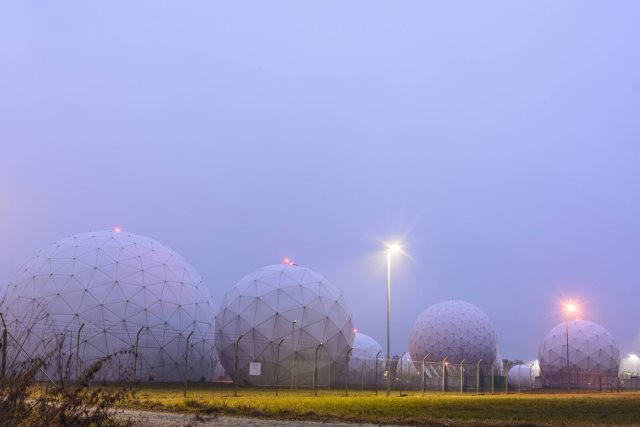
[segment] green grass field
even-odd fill
[[[186,400],[179,385],[145,385],[140,390],[136,400],[129,403],[132,408],[281,419],[380,423],[385,424],[430,425],[535,426],[640,425],[640,392],[576,394],[521,394],[495,395],[453,394],[409,392],[401,397],[396,390],[388,399],[382,391],[377,397],[372,391],[350,391],[349,397],[345,397],[344,390],[319,390],[316,398],[310,390],[293,391],[280,389],[280,395],[276,397],[273,390],[238,388],[238,396],[234,398],[232,386],[191,385]]]

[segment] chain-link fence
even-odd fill
[[[106,333],[95,326],[81,325],[75,330],[58,331],[44,340],[38,330],[46,325],[35,324],[32,328],[22,330],[5,327],[0,337],[0,359],[2,376],[18,364],[33,357],[48,357],[49,362],[42,374],[42,379],[51,381],[74,380],[85,369],[102,357],[115,354],[101,370],[96,380],[106,381],[127,378],[143,382],[156,382],[169,376],[171,382],[185,382],[185,392],[189,382],[228,381],[237,387],[256,386],[277,389],[308,389],[317,394],[321,390],[367,391],[374,393],[385,393],[387,387],[395,393],[438,392],[473,393],[522,393],[632,391],[640,389],[640,377],[629,375],[603,375],[574,370],[569,374],[543,375],[533,370],[517,371],[517,375],[509,375],[510,370],[518,364],[505,362],[501,368],[484,361],[465,361],[454,363],[446,359],[439,361],[428,360],[412,361],[404,357],[394,357],[387,361],[381,353],[375,358],[351,358],[351,349],[338,349],[331,343],[293,342],[285,338],[275,342],[261,342],[245,335],[224,337],[232,344],[221,355],[220,362],[215,351],[208,351],[217,337],[193,333],[186,336],[179,334],[166,342],[171,343],[171,351],[158,352],[158,343],[149,341],[151,328],[141,328],[136,331],[121,331],[120,337],[129,337],[128,343],[118,339],[105,340],[110,345],[99,349],[92,340],[94,336]]]

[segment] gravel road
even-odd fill
[[[288,421],[254,418],[250,418],[219,416],[196,416],[189,414],[133,410],[119,410],[117,414],[117,418],[132,420],[137,426],[154,427],[202,427],[211,426],[248,427],[252,426],[259,427],[291,427],[295,426],[310,427],[342,427],[351,425],[352,424],[340,423],[305,421]],[[377,425],[371,424],[356,424],[362,427],[377,427]]]

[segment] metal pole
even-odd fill
[[[322,341],[317,347],[315,353],[315,359],[313,375],[313,386],[314,396],[317,396],[317,372],[318,356],[318,352],[323,345]]]
[[[291,343],[292,347],[292,359],[291,380],[291,390],[294,390],[295,380],[295,364],[296,360],[295,343],[295,326],[297,322],[298,321],[294,320],[292,322],[292,339]]]
[[[377,397],[378,393],[378,360],[380,353],[381,355],[382,350],[381,350],[377,353],[375,363],[375,394]]]
[[[184,382],[184,397],[185,399],[187,395],[188,375],[189,367],[188,363],[189,345],[189,341],[194,332],[195,331],[191,331],[187,337],[186,341],[185,356],[185,361]]]
[[[2,354],[1,369],[1,373],[3,379],[5,377],[6,369],[7,347],[7,332],[6,327],[4,330],[3,328],[2,339]]]
[[[483,359],[482,358],[477,362],[477,366],[476,391],[477,396],[479,393],[480,372],[479,370],[480,364]]]
[[[445,377],[446,375],[446,365],[448,357],[447,355],[443,360],[442,363],[442,392],[445,392],[445,385],[446,381]]]
[[[391,374],[390,371],[390,362],[391,358],[390,353],[390,298],[391,276],[391,250],[387,248],[387,259],[388,263],[387,276],[387,357],[386,361],[387,383],[387,391],[386,395],[389,396],[390,394]]]
[[[521,364],[517,365],[518,369],[518,393],[521,393]]]
[[[400,371],[400,388],[399,393],[401,397],[402,395],[404,378],[403,365],[403,361],[404,355],[408,352],[404,352],[400,357],[399,361]]]
[[[236,341],[235,344],[235,361],[234,382],[234,397],[238,396],[237,395],[237,390],[239,373],[238,369],[239,359],[239,343],[243,336],[244,335],[240,335]]]
[[[0,318],[4,328],[4,332],[14,341],[20,350],[25,353],[28,359],[33,363],[33,359],[29,353],[24,348],[16,338],[10,333],[8,331],[6,327],[5,321],[2,313],[0,313]],[[54,387],[58,387],[56,383],[46,372],[40,364],[39,369],[43,374],[54,386]]]
[[[494,386],[495,366],[492,366],[491,369],[491,394],[494,394]],[[494,363],[495,365],[495,360]]]
[[[462,359],[461,363],[460,364],[460,393],[463,393],[463,381],[464,377],[463,375],[464,363],[465,359]]]
[[[532,368],[534,364],[535,363],[531,363],[529,367],[529,391],[531,394],[532,388],[532,384],[535,380],[534,376],[533,378],[533,373]]]
[[[570,381],[570,373],[569,352],[569,340],[568,319],[568,308],[566,308],[565,313],[565,317],[566,339],[566,346],[567,368],[567,390],[569,394],[571,390]]]
[[[133,380],[135,382],[136,378],[137,364],[138,358],[139,338],[140,335],[144,327],[142,325],[136,335],[135,347],[134,358]]]
[[[80,334],[84,326],[83,322],[77,332],[77,339],[76,360],[76,373],[75,378],[77,382],[79,376],[80,360],[80,353],[79,355],[80,349]]]
[[[286,339],[282,338],[278,344],[277,347],[276,361],[275,372],[275,392],[276,396],[278,396],[279,386],[278,377],[279,363],[280,347],[283,342]]]
[[[425,391],[425,362],[426,358],[430,355],[430,353],[426,353],[428,354],[423,358],[422,363],[422,390],[421,390],[423,394]]]
[[[353,348],[349,348],[346,354],[346,370],[345,389],[345,396],[348,396],[349,373],[349,357],[353,350]]]
[[[508,377],[509,367],[509,363],[506,363],[506,366],[503,367],[504,372],[505,384],[505,393],[508,394]]]

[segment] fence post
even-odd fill
[[[445,392],[446,374],[446,367],[448,356],[447,356],[443,359],[442,364],[442,392]]]
[[[291,382],[291,390],[294,390],[295,386],[295,374],[296,362],[295,341],[295,326],[297,322],[298,321],[294,320],[292,322],[292,337],[291,339],[292,357]]]
[[[76,360],[76,373],[75,378],[77,382],[79,376],[80,354],[79,355],[80,349],[80,334],[84,326],[83,322],[77,332],[77,339]]]
[[[315,355],[315,359],[313,375],[313,386],[314,396],[317,396],[317,372],[318,356],[318,352],[323,345],[322,341],[316,348]]]
[[[426,353],[428,354],[423,358],[422,363],[422,386],[421,388],[422,390],[423,395],[425,391],[425,362],[426,358],[430,355],[430,353]]]
[[[234,382],[234,397],[237,397],[238,375],[239,376],[238,366],[239,362],[239,343],[243,336],[243,334],[241,334],[238,338],[235,343],[235,361]]]
[[[134,361],[133,378],[134,383],[136,380],[137,363],[138,359],[138,353],[139,337],[144,327],[142,325],[136,335],[135,347],[134,354]]]
[[[13,335],[9,333],[6,327],[4,318],[2,313],[0,313],[0,319],[4,327],[3,335],[7,335],[12,338],[13,342],[17,345],[20,351],[24,352],[29,360],[33,362],[33,358],[31,356],[24,348],[20,343]],[[59,387],[56,383],[47,373],[42,366],[39,366],[39,369],[43,374],[55,387]]]
[[[377,353],[375,363],[375,394],[377,397],[378,393],[378,360],[380,353],[381,355],[382,350],[381,350]]]
[[[399,361],[400,371],[400,386],[399,395],[402,396],[404,379],[403,364],[403,359],[404,355],[408,352],[404,352],[400,357]]]
[[[506,366],[503,367],[504,372],[505,384],[505,393],[508,394],[508,377],[509,367],[509,363],[506,363]]]
[[[189,345],[189,341],[194,332],[195,331],[191,331],[188,335],[186,340],[185,357],[185,361],[184,382],[184,398],[188,397],[187,396],[188,375],[189,367],[188,363]]]
[[[275,374],[275,393],[278,397],[279,385],[278,379],[279,361],[280,347],[283,342],[286,339],[282,338],[278,344],[277,347],[276,359]]]
[[[518,393],[521,393],[521,364],[515,366],[519,367],[518,368]]]
[[[460,392],[462,395],[463,391],[463,383],[464,377],[463,373],[464,367],[464,363],[465,359],[462,359],[461,363],[460,364]]]
[[[348,396],[349,373],[349,357],[353,350],[353,348],[349,348],[346,354],[346,362],[345,371],[346,375],[345,384],[345,396]]]
[[[6,369],[7,347],[7,331],[6,326],[4,323],[4,319],[2,319],[3,326],[2,341],[2,352],[1,369],[1,373],[3,379],[5,377]]]
[[[477,363],[477,369],[476,388],[476,394],[479,395],[479,390],[480,376],[480,372],[479,367],[480,369],[480,363],[481,363],[483,359],[481,358]]]
[[[491,368],[491,394],[494,394],[494,385],[495,367],[495,361],[494,359],[494,363]]]

